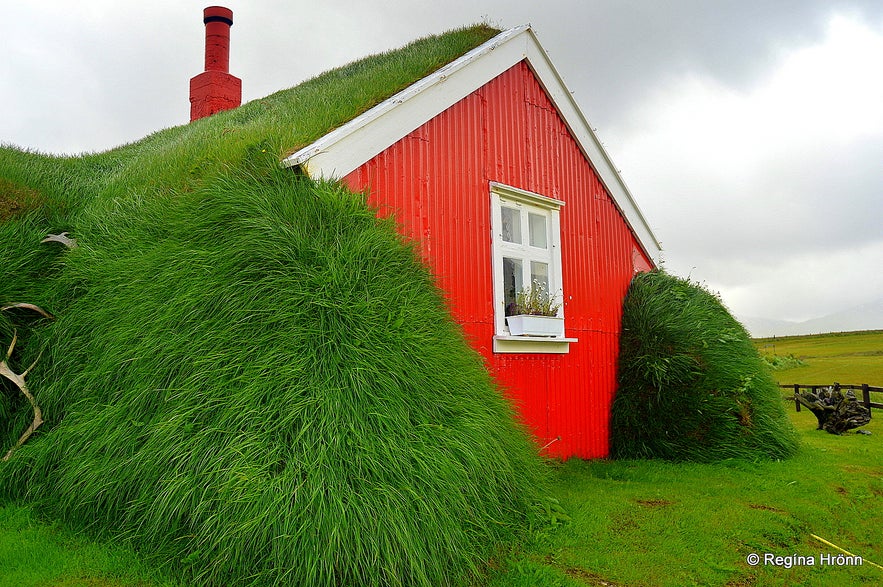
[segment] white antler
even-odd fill
[[[34,412],[34,417],[32,423],[22,435],[17,442],[6,454],[2,460],[7,461],[16,449],[22,445],[37,429],[43,423],[42,412],[34,397],[28,389],[25,380],[27,375],[39,360],[40,356],[21,374],[15,373],[9,366],[8,362],[14,349],[17,339],[17,332],[15,332],[12,341],[4,359],[0,363],[0,375],[9,380],[19,388],[21,392],[28,400],[31,405]]]
[[[63,232],[57,235],[50,234],[45,237],[40,243],[54,242],[58,242],[62,244],[71,249],[76,248],[77,246],[76,240],[67,236],[69,232]]]
[[[0,363],[0,376],[4,377],[16,385],[32,406],[34,417],[32,422],[12,448],[7,452],[1,461],[7,461],[16,449],[20,447],[43,423],[42,412],[34,397],[27,387],[25,378],[35,366],[42,355],[42,350],[34,361],[22,374],[15,373],[8,364],[14,351],[17,340],[17,330],[16,330],[5,356]],[[0,311],[15,308],[23,308],[32,310],[50,319],[55,318],[50,313],[35,305],[24,303],[16,303],[0,307]]]

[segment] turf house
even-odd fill
[[[633,274],[654,268],[661,248],[639,208],[529,25],[500,33],[283,159],[283,166],[315,179],[338,179],[354,191],[368,193],[368,203],[382,215],[394,218],[402,234],[415,243],[445,295],[453,316],[503,387],[539,444],[555,457],[606,457],[609,452],[609,414],[615,389],[622,302]],[[191,82],[192,118],[232,106],[227,96],[239,93],[239,80],[226,72],[227,28],[207,29],[206,71]],[[552,307],[551,330],[513,331],[517,295],[539,289]],[[207,75],[220,76],[194,90],[194,82]],[[207,27],[221,27],[214,12],[206,18]]]
[[[206,8],[206,72],[191,80],[191,122],[102,153],[62,158],[4,145],[0,149],[0,348],[0,499],[20,499],[70,525],[130,542],[155,563],[177,569],[198,585],[432,585],[476,582],[504,545],[516,544],[529,529],[544,496],[541,454],[557,457],[607,457],[623,300],[633,276],[657,266],[660,250],[647,222],[529,26],[499,31],[480,25],[421,39],[401,49],[361,60],[258,100],[239,105],[240,81],[227,72],[226,49],[232,14],[224,8]],[[544,313],[538,327],[518,319]]]

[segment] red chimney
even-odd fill
[[[229,74],[229,50],[230,28],[233,23],[231,10],[218,6],[204,8],[204,21],[206,28],[205,57],[205,71],[190,80],[191,122],[218,112],[238,107],[241,103],[241,79]]]

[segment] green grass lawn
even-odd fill
[[[839,437],[815,430],[816,418],[806,410],[798,414],[789,406],[789,413],[804,442],[799,455],[782,463],[733,461],[716,464],[691,464],[656,461],[572,461],[554,466],[553,494],[571,519],[536,530],[534,541],[499,563],[488,584],[493,587],[611,585],[627,586],[853,585],[883,585],[883,571],[869,563],[883,564],[883,543],[880,539],[883,516],[883,412],[878,412],[866,428],[872,435],[847,434]],[[0,586],[34,587],[166,587],[176,584],[147,573],[132,553],[121,547],[94,542],[36,518],[28,508],[8,505],[0,510]],[[840,553],[810,537],[813,533],[869,561],[861,566],[749,566],[745,560],[750,553],[811,556]]]
[[[845,384],[866,384],[883,387],[883,330],[831,334],[756,339],[755,344],[760,352],[768,356],[786,357],[792,355],[802,361],[804,365],[776,371],[775,376],[779,383],[830,384],[836,381]]]
[[[883,516],[883,413],[866,426],[873,436],[850,434],[838,437],[816,430],[816,418],[809,412],[794,413],[789,412],[805,443],[798,456],[787,461],[754,463],[735,461],[716,464],[684,464],[655,461],[569,461],[557,469],[556,496],[573,521],[545,534],[534,548],[511,560],[507,572],[495,577],[492,586],[539,585],[626,585],[630,586],[737,585],[850,585],[883,583],[883,571],[867,563],[860,567],[812,566],[787,568],[761,565],[753,568],[745,562],[749,554],[820,556],[824,553],[839,554],[810,536],[817,535],[869,561],[883,564],[883,546],[879,539]]]
[[[27,507],[4,503],[0,508],[0,587],[176,587],[180,584],[163,577],[143,564],[134,552],[122,546],[96,542],[68,530],[61,526],[39,518]]]

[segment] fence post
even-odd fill
[[[794,390],[794,398],[795,402],[796,412],[800,412],[801,410],[801,405],[797,398],[798,394],[799,396],[799,392],[800,386],[796,382],[793,386]]]
[[[870,415],[872,412],[871,408],[869,384],[863,382],[862,387],[862,396],[863,402],[868,411]]]

